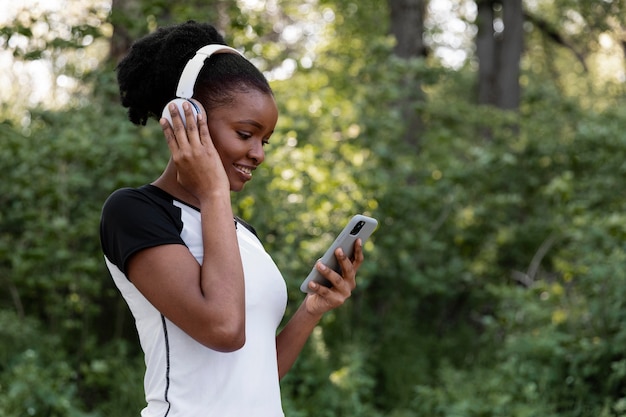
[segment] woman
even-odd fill
[[[172,156],[162,174],[152,183],[136,189],[127,188],[115,191],[105,202],[101,222],[101,240],[106,263],[116,284],[134,316],[146,363],[144,385],[147,404],[141,416],[196,417],[283,416],[278,380],[290,369],[310,334],[324,313],[343,304],[355,287],[355,274],[363,260],[362,243],[357,241],[353,259],[348,259],[339,249],[336,254],[343,271],[339,274],[319,263],[315,266],[334,285],[330,288],[310,283],[310,293],[280,333],[275,335],[285,311],[287,293],[283,278],[251,227],[235,217],[231,209],[230,192],[241,190],[264,159],[264,145],[268,143],[277,122],[278,112],[271,89],[262,74],[241,55],[225,51],[208,56],[195,80],[193,99],[183,101],[183,106],[167,105],[171,120],[159,119]],[[117,68],[122,104],[129,109],[130,121],[144,125],[149,117],[157,117],[175,94],[184,67],[199,49],[212,44],[224,45],[224,40],[211,25],[189,22],[161,29],[136,42]]]

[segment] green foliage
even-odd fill
[[[52,333],[43,329],[38,320],[21,318],[3,309],[0,313],[0,334],[3,343],[0,347],[0,415],[8,417],[43,416],[58,417],[134,416],[141,407],[142,392],[140,383],[127,385],[124,381],[135,380],[140,381],[143,371],[143,364],[132,350],[128,350],[126,342],[118,341],[97,349],[91,348],[84,358],[77,360],[68,350],[68,343],[64,333]],[[99,404],[92,404],[94,400]]]
[[[374,390],[375,384],[366,356],[368,350],[357,344],[345,344],[340,351],[332,352],[324,340],[322,331],[319,327],[302,353],[304,360],[299,360],[291,371],[282,382],[283,390],[283,406],[286,415],[302,417],[312,416],[320,416],[331,417],[348,415],[352,416],[375,417],[381,415],[370,399],[376,394]]]
[[[472,100],[475,74],[471,66],[454,72],[440,67],[433,59],[403,61],[391,57],[392,46],[379,2],[321,2],[320,10],[328,20],[319,28],[329,35],[316,45],[314,67],[299,64],[292,78],[271,82],[282,113],[264,164],[246,190],[234,197],[235,211],[255,226],[288,282],[291,312],[302,299],[299,283],[349,216],[358,211],[376,216],[381,226],[366,247],[366,261],[358,275],[359,285],[348,304],[326,316],[293,369],[282,382],[285,413],[290,416],[558,416],[563,417],[626,416],[625,312],[625,206],[622,189],[626,173],[626,116],[621,85],[590,80],[591,75],[572,71],[560,79],[555,70],[576,66],[574,57],[559,53],[554,59],[532,32],[523,74],[524,96],[518,114],[477,107]],[[142,360],[130,318],[103,265],[97,237],[100,206],[112,189],[146,183],[158,176],[168,156],[157,124],[133,128],[117,103],[113,71],[109,66],[84,78],[90,92],[74,97],[71,109],[55,111],[30,109],[25,123],[0,123],[0,171],[0,286],[0,415],[133,416],[142,408]],[[255,44],[270,22],[249,11],[231,19],[234,39],[247,50],[267,57],[267,68],[301,52],[266,37],[263,46]],[[395,105],[407,99],[423,123],[418,146],[401,140],[405,121]],[[141,33],[169,10],[165,2],[134,2],[148,16],[130,28]],[[306,9],[284,1],[281,15],[304,16]],[[179,2],[177,18],[196,10],[188,2]]]
[[[76,374],[65,356],[60,338],[49,335],[44,336],[40,324],[33,320],[22,320],[15,314],[0,310],[0,333],[3,343],[1,351],[2,360],[0,368],[0,414],[9,417],[17,417],[33,415],[85,417],[90,415],[81,411],[81,402],[77,392]]]
[[[1,311],[12,311],[25,326],[35,318],[44,325],[33,329],[34,336],[17,339],[18,332],[3,337],[3,355],[11,366],[0,370],[8,391],[3,409],[9,417],[32,407],[34,415],[77,416],[91,409],[105,415],[130,415],[123,407],[140,408],[142,363],[137,357],[138,347],[133,339],[133,349],[119,350],[120,336],[134,338],[127,309],[123,306],[103,264],[98,235],[100,208],[111,191],[122,186],[140,185],[151,180],[153,173],[165,164],[168,156],[158,127],[139,130],[126,121],[123,109],[113,110],[102,108],[99,101],[86,107],[66,112],[32,111],[29,130],[21,131],[6,123],[0,126],[3,149],[0,153],[0,168],[4,174],[0,187],[2,211],[0,215],[0,274],[2,286],[7,289],[0,298]],[[119,380],[124,376],[134,379],[131,390]],[[39,341],[55,342],[52,347]],[[18,341],[13,346],[11,337]]]

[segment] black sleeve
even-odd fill
[[[103,207],[100,225],[100,236],[102,248],[107,259],[127,274],[127,263],[131,256],[141,250],[160,245],[169,244],[184,244],[180,234],[182,227],[182,223],[180,219],[180,210],[165,200],[156,199],[138,189],[125,188],[116,191],[107,199]]]

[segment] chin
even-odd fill
[[[243,190],[245,184],[243,183],[239,184],[231,184],[230,190],[232,191],[230,192],[238,192]]]

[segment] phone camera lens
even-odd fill
[[[366,223],[363,221],[359,221],[351,231],[350,234],[353,235],[357,235],[364,225]]]

